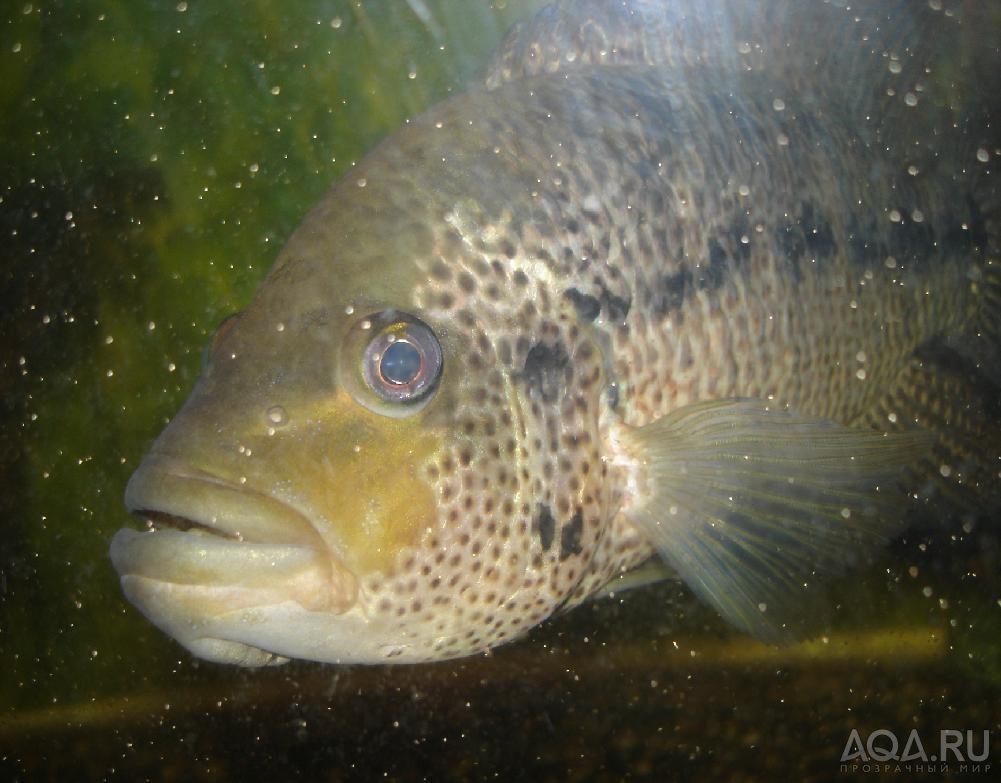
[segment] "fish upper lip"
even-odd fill
[[[228,480],[165,455],[153,453],[145,459],[129,480],[124,499],[126,507],[133,515],[151,522],[154,531],[158,525],[185,531],[191,530],[254,543],[281,543],[310,546],[319,549],[326,549],[321,536],[307,516],[292,506],[258,489]]]

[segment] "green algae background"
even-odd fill
[[[328,667],[305,663],[254,672],[200,663],[142,618],[122,597],[106,551],[114,530],[131,523],[121,503],[125,483],[151,441],[184,400],[199,371],[202,348],[221,319],[246,304],[286,238],[333,181],[406,118],[480,77],[501,35],[541,0],[387,0],[359,2],[107,2],[7,3],[0,17],[0,778],[16,780],[128,777],[171,780],[280,779],[307,769],[315,780],[469,778],[501,770],[507,780],[533,765],[527,779],[717,778],[752,780],[755,768],[777,779],[830,779],[851,729],[921,730],[926,740],[942,728],[992,729],[1001,748],[1001,539],[996,528],[926,529],[905,538],[862,579],[849,580],[838,624],[862,631],[794,650],[769,650],[730,634],[685,592],[668,584],[618,602],[590,604],[488,657],[424,667]]]
[[[154,679],[179,653],[122,601],[106,552],[110,534],[129,521],[120,501],[125,482],[152,439],[181,404],[199,371],[201,349],[221,319],[246,304],[286,237],[330,185],[384,135],[433,102],[481,75],[490,52],[513,21],[527,14],[525,1],[490,5],[462,0],[280,3],[200,2],[108,2],[7,4],[0,32],[0,163],[2,394],[0,640],[0,704],[17,708],[85,699],[131,688],[125,669]]]

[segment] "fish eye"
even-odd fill
[[[409,403],[421,400],[428,396],[436,386],[442,370],[442,352],[437,337],[427,325],[412,316],[394,313],[395,317],[385,323],[386,319],[375,316],[367,320],[371,329],[383,320],[383,325],[375,333],[364,349],[362,357],[362,374],[367,385],[383,400],[394,403]]]

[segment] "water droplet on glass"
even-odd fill
[[[900,62],[895,60],[891,60],[888,66],[891,73],[898,74],[902,72],[902,66]]]
[[[330,22],[330,27],[334,29],[339,29],[342,25],[342,21],[340,17],[333,17]]]
[[[923,222],[924,218],[923,211],[916,209],[912,211],[911,217],[913,222],[918,223]]]
[[[774,111],[783,111],[786,107],[784,100],[780,98],[775,98],[772,104]]]
[[[896,223],[902,221],[902,215],[900,211],[896,209],[891,209],[888,216],[891,221]]]
[[[989,154],[987,149],[983,148],[978,148],[976,152],[976,156],[978,161],[986,164],[989,160]]]
[[[780,133],[777,138],[777,142],[779,146],[789,146],[789,138],[785,133]]]
[[[282,406],[276,405],[269,408],[266,413],[268,420],[275,425],[283,425],[287,423],[288,419],[287,410]]]
[[[917,106],[918,101],[917,95],[913,92],[909,92],[905,94],[904,101],[907,106],[912,107]]]

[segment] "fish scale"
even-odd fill
[[[252,606],[261,575],[208,564],[179,598],[170,584],[170,552],[187,532],[153,533],[138,552],[133,531],[120,531],[111,548],[127,594],[155,622],[201,656],[253,666],[298,657],[335,662],[418,662],[467,655],[518,637],[553,613],[574,606],[656,555],[737,629],[771,642],[810,632],[825,581],[864,561],[901,529],[917,481],[931,495],[962,483],[977,503],[995,502],[997,454],[977,443],[994,409],[975,401],[996,391],[981,374],[989,349],[967,359],[973,370],[951,373],[928,348],[958,343],[966,353],[997,343],[996,186],[986,110],[947,79],[931,79],[964,16],[911,4],[812,4],[564,0],[509,33],[482,85],[433,107],[378,146],[303,220],[248,309],[216,337],[200,384],[130,482],[126,502],[139,515],[233,536],[251,511],[250,492],[269,500],[252,531],[280,547],[282,524],[308,525],[286,565],[299,589],[284,602]],[[401,382],[386,393],[377,346],[408,342],[391,374]],[[961,456],[963,469],[928,483],[929,464]],[[408,372],[436,373],[411,396]],[[277,404],[288,414],[277,428],[262,415]],[[938,396],[914,392],[930,381]]]

